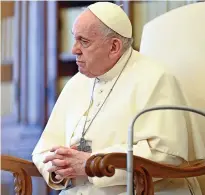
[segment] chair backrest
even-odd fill
[[[185,91],[191,106],[200,109],[205,110],[205,2],[200,2],[181,7],[166,13],[156,18],[145,25],[144,27],[141,41],[140,52],[146,55],[161,61],[165,63],[168,69],[177,77]],[[200,130],[200,136],[203,144],[195,143],[195,148],[200,145],[200,149],[205,155],[205,118],[197,116],[193,116],[195,117]],[[205,185],[201,184],[203,179],[205,184],[205,176],[199,178],[202,190],[205,195]]]

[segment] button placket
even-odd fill
[[[99,102],[95,105],[98,107],[102,104]]]
[[[101,94],[103,91],[103,89],[100,89],[98,93]]]

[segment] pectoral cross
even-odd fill
[[[78,147],[79,152],[80,151],[87,152],[91,152],[91,148],[88,144],[86,140],[82,137],[80,140],[80,145]]]

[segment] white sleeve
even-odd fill
[[[65,189],[70,181],[70,179],[65,179],[58,181],[53,181],[56,180],[52,178],[52,174],[50,174],[47,170],[52,166],[51,162],[45,163],[43,163],[45,157],[51,154],[51,152],[43,152],[45,153],[35,154],[32,157],[34,163],[41,174],[49,187],[55,190],[60,190]]]

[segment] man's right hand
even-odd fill
[[[52,163],[52,167],[48,169],[48,172],[52,173],[53,172],[56,174],[55,179],[60,180],[64,179],[65,178],[75,178],[76,176],[85,175],[86,175],[84,167],[86,160],[90,157],[90,153],[83,152],[75,150],[78,148],[74,147],[69,148],[67,147],[55,147],[50,150],[52,152],[54,152],[54,154],[47,156],[43,162],[45,163],[50,162]]]

